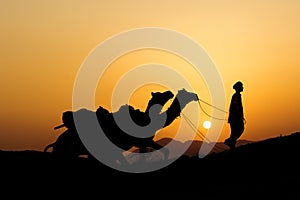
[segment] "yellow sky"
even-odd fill
[[[227,106],[233,93],[232,84],[239,79],[244,83],[243,101],[247,123],[242,139],[258,140],[299,131],[300,92],[300,58],[297,54],[300,50],[300,0],[264,1],[203,1],[199,0],[189,1],[177,0],[155,1],[87,1],[41,1],[1,0],[0,5],[0,23],[1,27],[0,38],[0,81],[1,87],[0,114],[0,149],[41,149],[56,138],[62,132],[53,130],[53,127],[61,123],[61,113],[72,108],[72,91],[77,72],[85,58],[99,43],[120,32],[136,28],[149,27],[159,27],[175,30],[190,37],[205,49],[215,64],[222,77],[225,89]],[[142,51],[129,54],[112,63],[111,74],[118,73],[112,69],[122,66],[132,67],[151,62],[161,63],[178,68],[189,65],[173,55],[157,51]],[[204,100],[210,101],[207,89],[201,80],[190,78]],[[224,140],[230,133],[226,122],[219,140]],[[134,95],[131,101],[142,107],[148,99],[134,102]],[[98,98],[95,103],[105,104],[105,100]],[[206,119],[202,112],[199,121]],[[137,98],[143,95],[136,93]]]

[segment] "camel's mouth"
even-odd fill
[[[198,95],[196,93],[195,95],[195,101],[198,101],[199,99]]]

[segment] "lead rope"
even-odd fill
[[[204,110],[200,103],[200,101],[208,105],[210,105],[210,106],[215,108],[216,109],[225,113],[229,113],[228,112],[223,110],[208,103],[204,101],[199,99],[198,102],[199,106],[204,113],[208,116],[214,119],[219,120],[227,120],[227,118],[217,118],[210,115]]]
[[[182,114],[183,118],[186,120],[188,124],[196,133],[203,141],[207,141],[209,145],[212,145],[212,142],[208,140],[205,136],[193,123],[183,112]],[[198,101],[199,106],[204,113],[208,116],[214,119],[219,120],[227,120],[227,118],[217,118],[210,115],[204,110],[200,103],[200,100],[203,104],[204,103],[216,109],[225,113],[229,113],[228,112],[221,109],[206,102],[200,99]],[[224,150],[223,148],[216,146],[215,145],[215,149]]]
[[[219,151],[221,151],[225,150],[225,149],[218,146],[213,145],[213,142],[212,142],[206,138],[204,134],[197,128],[187,116],[183,113],[182,114],[183,118],[185,119],[188,124],[192,129],[192,130],[196,132],[196,133],[202,140],[207,142],[207,144],[213,146],[211,147],[215,146],[214,148]]]

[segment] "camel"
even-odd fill
[[[53,128],[56,129],[54,130],[64,127],[68,129],[60,135],[55,142],[48,145],[44,148],[44,152],[47,152],[52,147],[52,154],[59,156],[68,157],[76,157],[80,155],[86,155],[91,156],[87,150],[82,143],[77,133],[75,125],[73,119],[73,111],[65,111],[62,115],[63,124],[62,124]],[[150,109],[153,105],[160,105],[161,107],[175,95],[170,91],[166,91],[164,92],[151,92],[152,97],[149,101],[145,113],[147,117]],[[100,106],[96,112],[97,116],[101,111],[103,114],[103,111],[111,117],[107,110]],[[80,112],[85,111],[89,112],[89,110],[83,109],[74,112]],[[106,123],[106,117],[102,121]],[[130,148],[130,144],[128,148],[126,145],[125,149]]]
[[[169,153],[167,149],[157,143],[153,140],[157,131],[168,126],[178,117],[179,117],[181,112],[187,104],[193,101],[198,101],[198,97],[197,94],[180,89],[168,109],[164,111],[162,111],[163,106],[171,99],[175,96],[171,91],[159,92],[151,92],[152,97],[148,102],[147,108],[144,112],[128,104],[121,106],[117,112],[109,112],[108,110],[101,106],[96,110],[96,114],[99,124],[105,135],[113,144],[125,151],[129,150],[133,147],[137,147],[141,153],[147,152],[148,147],[157,150],[161,150],[167,159]],[[81,155],[87,155],[92,157],[80,140],[72,119],[72,111],[67,111],[63,113],[63,121],[68,129],[59,136],[55,142],[46,146],[43,152],[47,152],[52,146],[52,153],[58,155],[71,156],[75,157]],[[141,127],[146,127],[150,124],[152,120],[158,120],[163,119],[162,123],[157,123],[149,129],[144,129],[148,132],[145,138],[142,133],[138,133],[142,137],[136,137],[127,133],[119,127],[114,118],[114,116],[119,116],[120,119],[126,123],[126,119],[124,117],[128,118],[128,112],[132,120],[135,124]],[[159,106],[152,107],[157,104]],[[81,110],[75,111],[76,112],[83,111]],[[62,128],[62,125],[58,126]]]

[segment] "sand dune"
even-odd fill
[[[0,151],[2,191],[16,191],[20,189],[26,189],[33,188],[49,193],[64,192],[71,192],[70,196],[75,195],[77,190],[82,192],[97,193],[104,193],[110,191],[135,191],[146,192],[165,191],[171,195],[180,192],[189,194],[196,191],[199,196],[207,196],[211,195],[223,197],[227,195],[245,195],[254,197],[261,194],[273,196],[282,196],[286,197],[300,194],[299,188],[300,172],[299,156],[300,150],[300,131],[289,135],[253,142],[238,146],[235,150],[225,150],[221,152],[211,154],[201,159],[196,156],[191,156],[184,155],[176,159],[169,165],[159,170],[147,173],[127,173],[115,170],[97,161],[84,158],[68,159],[59,159],[48,153],[36,151]],[[67,186],[73,188],[72,190],[59,190]],[[164,161],[153,161],[154,163]]]

